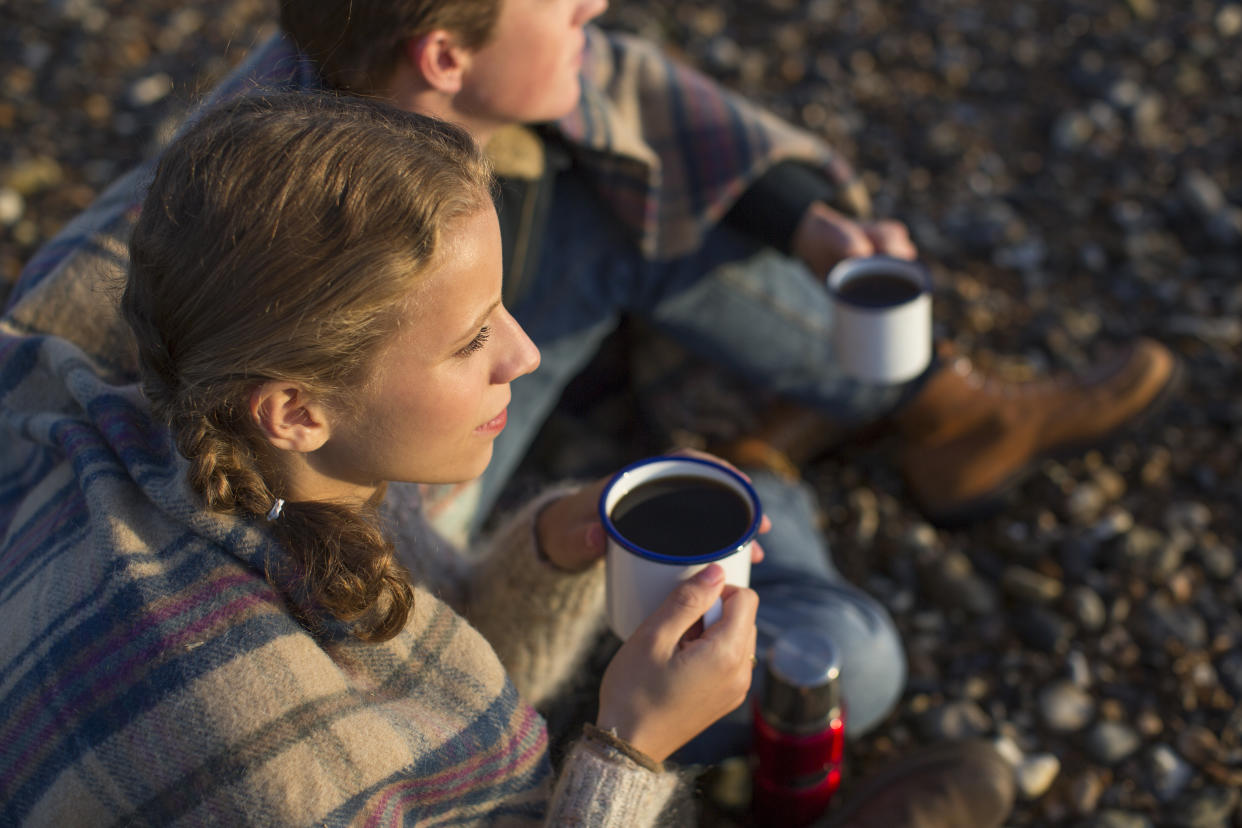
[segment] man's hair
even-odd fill
[[[481,47],[490,37],[498,15],[501,0],[280,0],[280,24],[299,48],[319,65],[325,82],[332,88],[357,94],[374,95],[380,93],[391,77],[404,42],[409,39],[441,28],[456,35],[461,45],[471,49]]]
[[[249,414],[250,394],[266,381],[289,382],[347,416],[357,416],[352,393],[368,380],[378,352],[400,325],[400,310],[416,286],[441,264],[446,237],[491,203],[491,169],[470,136],[454,125],[348,96],[292,93],[239,99],[209,112],[174,142],[162,156],[130,241],[131,263],[121,308],[136,337],[143,390],[155,418],[169,426],[180,453],[189,460],[189,482],[211,512],[264,515],[284,492],[275,448],[266,441]],[[270,528],[292,555],[293,566],[269,574],[309,625],[324,614],[348,623],[365,640],[384,640],[400,631],[411,607],[413,592],[380,528],[374,509],[315,502],[290,503]]]

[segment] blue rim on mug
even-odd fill
[[[601,521],[608,537],[632,553],[649,560],[676,565],[688,565],[712,562],[726,557],[742,546],[752,541],[757,533],[762,517],[762,507],[758,496],[751,484],[738,472],[718,462],[700,458],[672,455],[661,455],[640,460],[625,466],[612,476],[602,490],[597,507]],[[723,473],[741,486],[752,508],[752,520],[747,529],[735,543],[712,552],[690,557],[664,555],[637,545],[622,536],[607,513],[606,502],[610,490],[627,474],[636,469],[661,462],[692,463],[710,467]]]

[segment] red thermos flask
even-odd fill
[[[753,808],[757,826],[806,826],[823,814],[841,781],[845,720],[845,714],[840,692],[840,656],[830,639],[819,630],[798,627],[783,634],[769,649],[765,660],[762,691],[754,706],[753,729]]]

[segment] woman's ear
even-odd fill
[[[263,436],[277,449],[302,453],[312,452],[324,445],[330,435],[328,411],[299,386],[287,382],[269,381],[257,387],[250,396],[249,414]]]
[[[403,45],[407,69],[413,69],[430,89],[445,95],[454,95],[461,90],[465,72],[469,65],[470,51],[459,44],[455,36],[446,30],[438,29],[425,34],[407,39]]]

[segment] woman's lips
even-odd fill
[[[507,421],[507,408],[500,411],[495,417],[480,426],[475,431],[486,434],[496,434],[500,432],[505,428]]]

